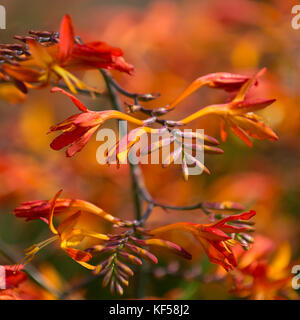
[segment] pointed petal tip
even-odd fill
[[[258,71],[257,76],[257,77],[261,76],[267,71],[267,67],[264,67]]]
[[[54,88],[51,88],[50,92],[52,93],[59,92],[65,91],[61,88],[57,87],[52,87]]]
[[[75,36],[73,24],[70,14],[66,14],[63,18],[61,23],[59,41],[58,59],[63,63],[64,62],[69,58],[72,52],[74,44],[74,40]]]

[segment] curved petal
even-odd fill
[[[226,223],[230,221],[243,220],[248,220],[252,218],[252,217],[256,215],[256,211],[252,210],[250,210],[250,211],[239,214],[233,215],[229,215],[231,216],[226,217],[215,223],[211,224],[211,226],[216,227],[220,227],[224,225]]]
[[[54,211],[57,199],[62,192],[63,190],[61,189],[56,193],[54,197],[51,201],[51,206],[49,216],[49,222],[48,220],[49,227],[53,234],[58,234],[58,232],[55,227],[54,228],[53,221]]]
[[[90,253],[76,249],[72,248],[65,248],[64,250],[71,258],[77,262],[88,262],[92,257],[92,255]]]
[[[84,133],[67,148],[66,153],[67,157],[71,157],[72,156],[76,153],[82,150],[82,149],[88,142],[96,130],[97,130],[99,126],[96,126],[89,129]]]
[[[82,128],[78,127],[74,129],[75,130],[65,132],[60,135],[54,139],[50,145],[51,148],[55,150],[59,150],[68,145],[74,142],[82,136],[87,132],[89,131],[89,128]]]

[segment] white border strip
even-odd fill
[[[0,5],[0,29],[6,29],[6,10],[4,6],[2,5]]]

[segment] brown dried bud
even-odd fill
[[[51,37],[56,34],[54,33],[56,32],[44,31],[40,31],[30,30],[28,33],[32,35],[35,35],[41,37]]]
[[[16,35],[15,37],[14,35],[14,39],[21,41],[25,43],[28,41],[26,40],[36,40],[36,39],[35,37],[27,36],[20,36]]]

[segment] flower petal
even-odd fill
[[[71,157],[76,153],[82,150],[82,149],[88,142],[92,136],[97,130],[99,126],[96,126],[89,129],[76,140],[67,148],[66,153],[67,157]]]
[[[78,262],[88,262],[92,257],[92,255],[90,253],[82,251],[77,249],[71,248],[67,248],[63,250],[74,260]]]
[[[78,127],[74,129],[75,130],[65,132],[60,135],[54,139],[50,145],[51,148],[55,150],[59,150],[68,145],[74,142],[87,132],[89,131],[89,128],[84,128]]]
[[[54,210],[55,208],[56,202],[58,198],[62,192],[63,190],[61,189],[56,193],[54,197],[51,201],[51,205],[49,214],[49,218],[48,222],[50,230],[55,234],[58,234],[58,232],[54,226],[53,223]]]
[[[60,63],[62,63],[66,61],[70,56],[72,52],[74,44],[74,37],[75,37],[73,24],[70,15],[66,14],[68,15],[65,15],[62,21],[60,29],[59,41],[58,54],[58,59]]]
[[[252,217],[256,215],[256,213],[254,210],[250,210],[250,211],[239,214],[233,215],[228,216],[215,223],[211,224],[211,226],[215,227],[219,227],[224,225],[226,223],[230,221],[243,220],[248,220],[252,218]]]

